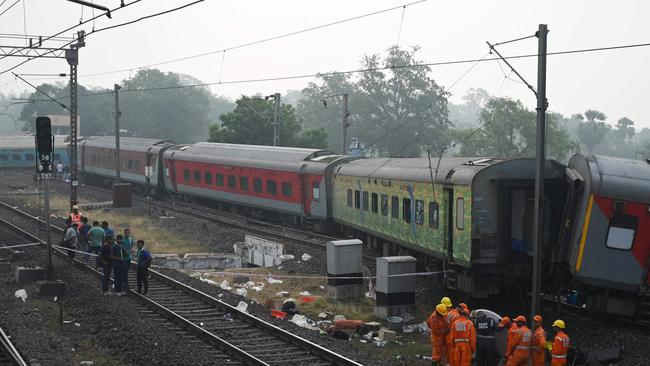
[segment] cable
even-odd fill
[[[159,62],[140,66],[117,70],[90,74],[80,75],[80,77],[87,77],[111,74],[153,67],[186,60],[210,55],[242,48],[267,42],[283,38],[328,27],[368,17],[399,9],[404,9],[407,7],[427,1],[428,0],[420,0],[417,1],[381,10],[352,17],[337,21],[316,26],[295,31],[254,41],[241,44],[222,49],[169,60]]]
[[[519,41],[535,37],[538,35],[534,34],[532,35],[526,36],[510,40],[497,43],[493,44],[494,47],[501,45]]]
[[[4,5],[4,3],[8,0],[3,0],[1,4],[0,2],[0,7],[1,9],[2,5]]]
[[[0,12],[0,16],[1,16],[11,9],[14,6],[19,2],[20,2],[20,0],[16,0],[16,1],[1,13]]]
[[[63,108],[68,110],[69,112],[70,110],[67,106],[62,103],[59,102],[37,87],[30,83],[28,81],[21,77],[17,74],[14,73],[15,76],[32,87],[39,92],[44,95],[51,100],[56,103]]]
[[[27,35],[26,18],[26,5],[25,0],[22,0],[23,10],[23,18],[24,32],[26,40],[26,44],[28,47],[29,43],[27,41]]]
[[[399,48],[399,44],[401,36],[402,29],[404,18],[405,13],[406,9],[406,6],[404,6],[402,10],[402,12],[399,27],[396,42],[396,44]]]

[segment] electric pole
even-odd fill
[[[116,183],[120,183],[121,178],[120,173],[121,164],[120,153],[120,128],[119,121],[121,113],[119,109],[119,91],[120,87],[118,84],[114,84],[115,109],[115,141],[116,151],[115,155],[116,163],[115,161],[116,177]]]
[[[544,189],[545,147],[546,123],[545,116],[547,107],[546,90],[546,68],[547,38],[548,30],[546,24],[540,24],[536,35],[538,39],[538,71],[537,100],[536,161],[534,213],[533,264],[532,274],[533,281],[532,286],[531,319],[536,314],[540,308],[541,276],[541,262],[544,233],[544,217],[543,213],[544,205]]]
[[[348,122],[349,113],[348,108],[348,93],[342,94],[343,100],[343,107],[342,130],[341,153],[341,154],[345,155],[347,151],[347,129],[349,125]]]
[[[78,126],[77,103],[77,85],[78,49],[85,46],[85,31],[82,30],[77,32],[77,42],[71,46],[71,48],[65,50],[65,57],[70,66],[70,140],[69,144],[70,148],[70,186],[71,190],[70,195],[70,209],[79,202],[77,198],[78,176]]]
[[[273,141],[273,146],[279,146],[279,142],[280,138],[279,134],[280,122],[280,93],[276,93],[266,98],[273,98],[274,102],[274,120]]]

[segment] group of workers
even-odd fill
[[[507,343],[503,360],[503,364],[507,366],[528,365],[531,360],[533,366],[545,366],[546,349],[550,352],[551,366],[561,366],[566,365],[570,339],[566,334],[564,321],[558,319],[552,325],[555,335],[552,342],[547,342],[546,333],[542,326],[543,318],[539,315],[535,315],[533,319],[533,332],[528,328],[526,317],[520,315],[512,320],[508,317],[503,317],[499,323],[482,312],[472,313],[465,303],[460,303],[454,309],[450,297],[443,297],[426,322],[431,331],[432,355],[432,366],[448,365],[453,366],[470,366],[474,358],[478,366],[496,365],[500,362],[497,352],[495,337],[496,332],[507,332]]]
[[[134,241],[129,228],[124,228],[123,235],[117,234],[109,225],[107,221],[102,221],[101,227],[99,221],[94,221],[91,226],[86,218],[79,212],[79,208],[75,205],[66,220],[68,228],[63,236],[63,246],[69,249],[68,254],[70,258],[74,258],[76,249],[86,250],[86,261],[88,261],[91,253],[97,256],[96,261],[96,268],[102,268],[103,273],[102,284],[102,295],[114,294],[118,296],[126,295],[128,288],[128,273],[130,268],[134,250],[137,245],[135,256],[136,262],[137,292],[147,294],[148,288],[148,270],[152,263],[152,257],[150,252],[144,248],[144,240]],[[109,292],[109,287],[111,272],[113,273],[113,293]]]

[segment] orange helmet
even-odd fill
[[[464,307],[464,308],[461,309],[460,312],[461,315],[469,316],[469,312],[470,313],[468,309]]]
[[[543,319],[542,319],[541,315],[536,315],[533,317],[533,321],[538,323],[542,323]]]
[[[521,315],[517,316],[514,320],[514,322],[521,322],[526,323],[527,321],[526,317],[522,316],[524,315]]]
[[[459,305],[457,305],[463,309],[468,310],[469,313],[469,309],[466,303],[459,303]]]
[[[505,316],[500,321],[498,325],[499,328],[502,328],[506,326],[511,323],[511,319],[509,317]]]

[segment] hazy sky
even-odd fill
[[[485,41],[498,42],[533,34],[540,23],[547,23],[550,30],[548,52],[566,50],[650,42],[650,1],[522,1],[428,1],[408,7],[325,28],[226,52],[158,66],[162,70],[189,74],[205,82],[226,81],[288,76],[357,68],[364,54],[381,53],[397,42],[402,18],[399,46],[421,45],[417,59],[430,62],[480,58],[488,51]],[[131,68],[221,49],[408,3],[404,1],[379,0],[369,1],[228,1],[208,0],[183,10],[123,27],[91,35],[80,53],[79,82],[84,85],[108,87],[132,75],[129,71],[99,76],[83,76],[89,74]],[[650,127],[650,108],[648,88],[650,81],[650,47],[567,55],[549,56],[547,93],[550,109],[568,115],[592,108],[603,111],[611,124],[624,115],[635,121],[638,127]],[[49,35],[78,23],[81,17],[81,6],[61,0],[23,0],[0,17],[0,33],[26,33]],[[496,95],[504,95],[520,99],[530,110],[535,108],[534,94],[521,84],[505,79],[497,62],[482,62],[451,89],[451,100],[458,102],[469,87],[481,87]],[[265,94],[303,88],[311,79],[289,80],[218,85],[211,88],[214,93],[234,98],[242,94]],[[97,28],[119,23],[191,2],[191,0],[145,0],[114,13],[113,19],[101,18],[94,23]],[[16,73],[56,73],[69,71],[65,60],[38,59],[17,68]],[[440,84],[448,88],[471,64],[432,67],[431,76]],[[537,42],[534,38],[498,47],[503,55],[529,54],[537,52]],[[513,60],[513,64],[530,83],[536,84],[536,58]],[[0,74],[0,93],[19,92],[29,88],[10,73]],[[0,72],[22,60],[18,58],[0,59]],[[119,0],[94,0],[99,4],[113,8],[119,5]],[[93,11],[85,7],[82,18],[88,19]],[[14,40],[0,39],[0,44],[16,44]],[[0,13],[15,1],[9,0],[0,9]],[[31,76],[30,81],[38,83],[46,80]],[[90,23],[81,27],[88,32],[94,26]]]

